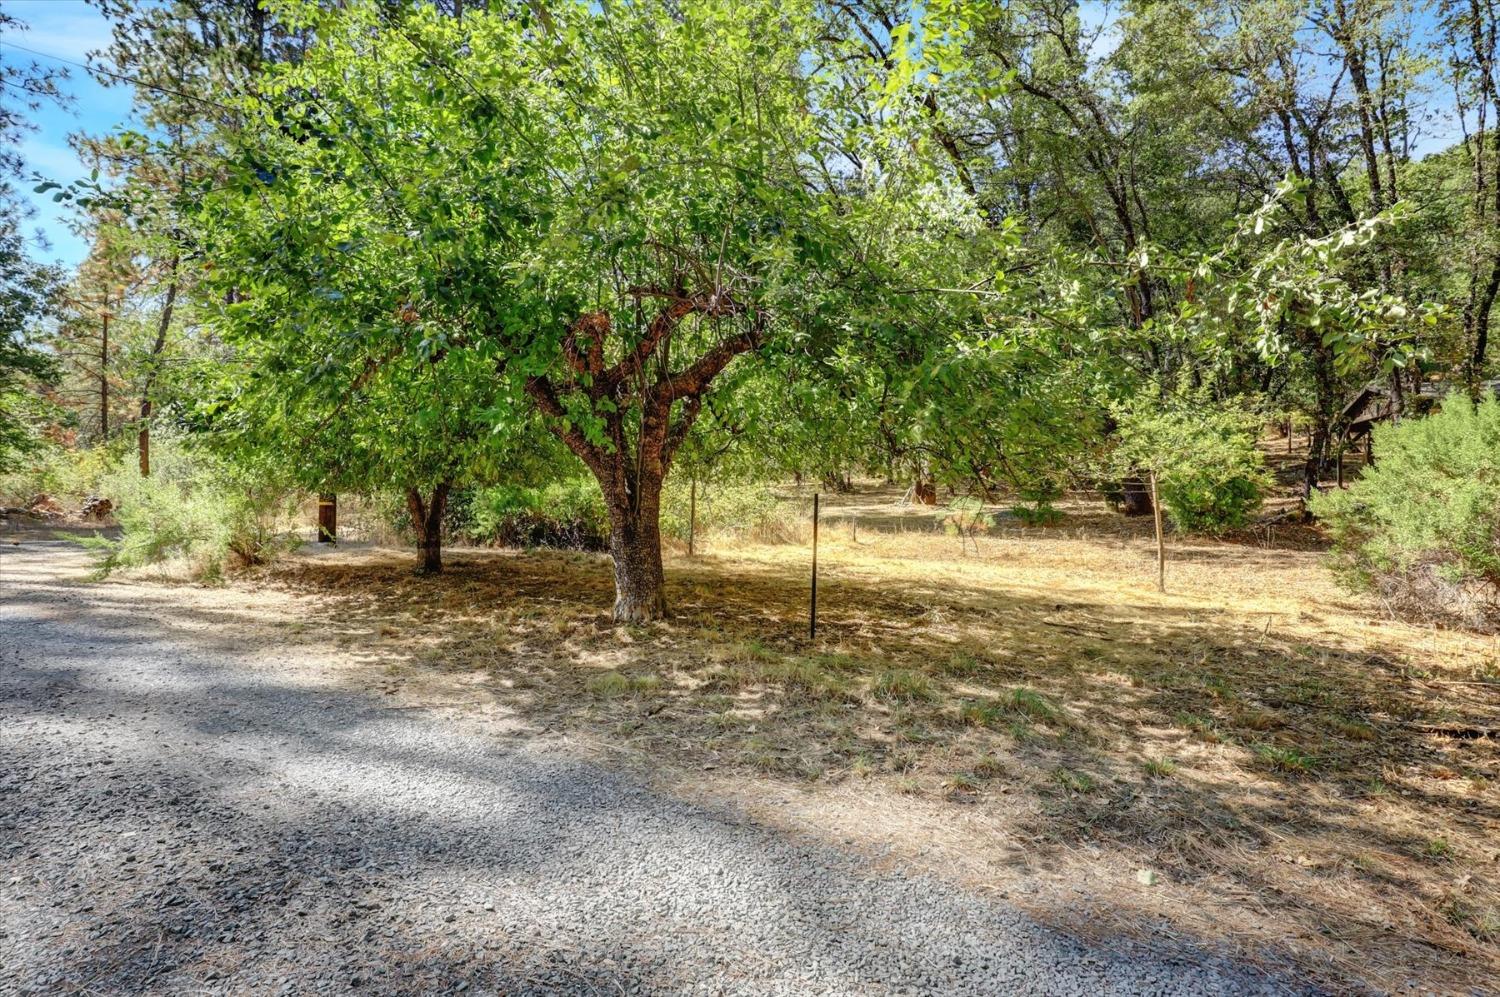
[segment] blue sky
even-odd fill
[[[68,144],[68,136],[74,132],[103,133],[130,119],[133,95],[129,86],[103,87],[77,65],[68,65],[12,48],[12,44],[44,52],[73,63],[85,63],[89,52],[109,44],[109,24],[98,11],[81,0],[4,0],[5,11],[29,26],[29,30],[0,37],[0,57],[8,61],[34,61],[67,69],[70,77],[61,86],[73,99],[67,108],[45,107],[34,117],[38,129],[26,137],[21,150],[29,171],[36,171],[61,182],[76,180],[88,172]],[[80,262],[88,246],[69,229],[70,214],[51,201],[50,195],[31,195],[32,183],[18,185],[38,210],[28,229],[41,228],[51,248],[34,250],[37,257],[72,265]]]

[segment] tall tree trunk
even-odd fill
[[[337,493],[319,493],[318,498],[318,515],[317,538],[318,542],[326,544],[337,543]]]
[[[442,522],[451,482],[442,482],[434,487],[430,496],[425,496],[421,490],[414,487],[407,490],[407,506],[417,540],[419,570],[424,573],[440,573],[442,569]]]
[[[1314,428],[1311,435],[1304,471],[1303,497],[1308,500],[1317,489],[1325,463],[1329,435],[1327,426],[1320,421]]]
[[[102,319],[99,378],[100,382],[100,433],[102,441],[109,442],[109,393],[108,370],[109,346],[109,325],[110,321],[108,291],[105,293],[105,309]]]
[[[150,473],[150,419],[154,409],[153,391],[161,355],[164,350],[178,291],[178,279],[179,257],[173,256],[170,266],[170,276],[155,338],[147,364],[139,412],[138,447],[138,462],[140,475],[146,478]]]

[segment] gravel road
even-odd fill
[[[0,993],[525,993],[944,994],[1235,994],[1292,992],[1284,981],[1173,945],[1086,944],[1040,925],[1017,909],[926,876],[876,871],[858,857],[792,840],[734,816],[678,801],[576,757],[543,737],[487,735],[460,719],[308,678],[306,665],[208,638],[201,608],[135,597],[142,587],[78,584],[83,560],[74,548],[35,542],[0,548],[0,918]]]

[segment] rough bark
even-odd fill
[[[616,595],[612,618],[619,622],[643,622],[665,618],[668,614],[660,541],[658,488],[653,502],[643,495],[641,508],[633,510],[628,502],[609,502],[611,526],[610,550],[614,565]]]
[[[668,616],[661,557],[659,519],[661,489],[676,453],[701,410],[702,398],[715,377],[738,355],[759,348],[763,334],[762,317],[731,299],[721,287],[691,294],[683,289],[636,288],[637,298],[661,298],[667,300],[637,343],[623,347],[621,359],[611,365],[605,361],[606,344],[613,331],[609,313],[593,311],[578,318],[562,346],[568,374],[559,384],[547,376],[529,379],[526,390],[545,418],[550,429],[581,459],[598,481],[611,519],[610,549],[615,563],[616,595],[614,618],[620,622],[642,622]],[[674,370],[670,363],[672,335],[680,323],[689,316],[743,319],[749,327],[716,343],[684,367]],[[566,417],[565,397],[582,395],[603,425],[605,445],[594,443]]]
[[[424,495],[422,490],[414,487],[407,490],[407,503],[414,532],[416,536],[420,572],[433,574],[442,572],[442,524],[450,483],[442,482],[434,487],[430,495]]]

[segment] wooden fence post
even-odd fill
[[[335,543],[337,538],[337,498],[335,493],[320,493],[318,500],[318,543]]]

